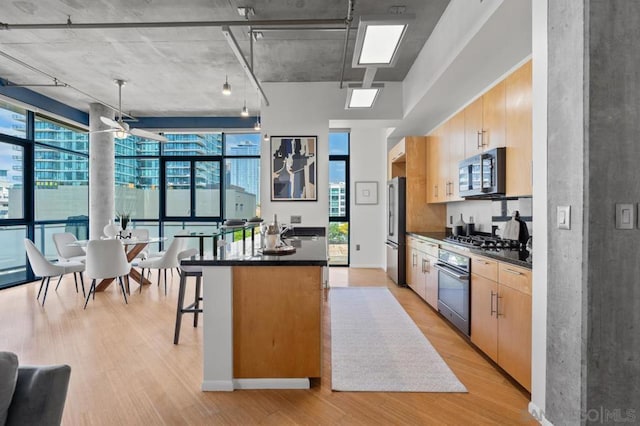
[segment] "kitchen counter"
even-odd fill
[[[309,378],[321,377],[322,355],[322,300],[327,261],[327,238],[318,236],[293,236],[284,241],[297,248],[295,253],[279,255],[263,255],[254,244],[247,244],[244,249],[241,242],[220,245],[216,256],[196,256],[181,261],[182,266],[201,266],[203,275],[203,374],[202,391],[229,391],[237,389],[302,389],[311,387]]]
[[[219,247],[217,255],[195,256],[182,261],[182,265],[213,266],[321,266],[326,266],[328,262],[327,255],[327,242],[325,237],[317,236],[295,236],[284,239],[285,243],[296,248],[295,253],[275,255],[265,255],[261,253],[261,250],[254,246],[246,249],[248,253],[244,253],[240,244],[236,243]]]
[[[488,250],[476,248],[471,248],[443,240],[447,234],[443,233],[433,232],[428,233],[424,232],[409,232],[407,235],[425,239],[439,244],[445,248],[452,248],[453,250],[457,250],[491,258],[504,262],[509,263],[531,269],[532,267],[532,258],[531,253],[526,250]]]

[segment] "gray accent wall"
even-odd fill
[[[621,0],[584,0],[578,2],[550,1],[548,19],[549,60],[548,93],[548,275],[546,419],[555,424],[609,423],[634,420],[640,415],[640,309],[640,229],[615,230],[615,203],[631,203],[635,205],[640,201],[640,142],[640,120],[638,116],[640,99],[640,2]],[[571,230],[557,230],[556,208],[561,205],[571,205]]]

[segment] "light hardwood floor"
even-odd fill
[[[184,316],[180,344],[172,345],[178,283],[177,273],[170,281],[168,297],[155,283],[144,288],[141,295],[133,281],[128,306],[115,285],[97,295],[84,312],[82,293],[76,295],[72,278],[66,277],[56,293],[51,286],[44,309],[35,301],[38,282],[0,291],[0,350],[16,351],[22,364],[43,364],[66,363],[73,367],[63,420],[64,425],[89,425],[322,424],[537,424],[527,413],[528,397],[499,372],[409,289],[396,287],[380,269],[331,268],[331,286],[387,286],[470,392],[465,394],[415,393],[332,392],[330,385],[330,311],[325,294],[324,317],[324,351],[322,379],[314,381],[310,390],[276,390],[238,391],[227,393],[201,392],[202,366],[202,329],[192,327],[190,314]]]

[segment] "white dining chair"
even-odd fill
[[[85,262],[86,258],[86,253],[82,247],[69,245],[78,241],[74,234],[67,232],[63,233],[56,233],[52,236],[58,256],[59,262],[66,262],[70,261],[74,262]],[[62,279],[62,274],[58,280],[55,290],[57,291]],[[76,292],[78,290],[76,274],[74,272],[74,279],[76,283]]]
[[[86,252],[81,247],[68,245],[77,242],[75,235],[69,232],[62,233],[56,233],[52,235],[59,261],[75,261],[84,262],[86,259]]]
[[[68,273],[74,273],[74,278],[76,281],[76,291],[78,291],[76,273],[80,273],[83,293],[84,297],[85,291],[82,273],[85,269],[85,264],[81,262],[69,261],[59,262],[55,264],[46,259],[44,256],[31,240],[25,238],[24,241],[26,252],[32,269],[35,275],[42,278],[37,297],[38,300],[44,286],[45,291],[42,301],[42,306],[44,306],[51,277],[58,276],[62,276]]]
[[[180,240],[182,238],[174,238],[165,253],[160,257],[151,258],[138,262],[137,266],[141,268],[141,274],[144,278],[144,269],[158,269],[158,287],[160,283],[161,272],[164,271],[164,278],[165,296],[167,293],[167,269],[177,268],[179,265],[178,254],[181,250],[183,244]]]
[[[128,279],[128,275],[131,269],[131,265],[128,261],[122,243],[116,239],[110,239],[106,240],[93,240],[89,241],[87,247],[86,274],[92,281],[91,286],[86,298],[84,308],[85,310],[92,293],[95,300],[96,280],[114,278],[119,282],[125,302],[128,304],[125,287],[124,288],[123,277],[127,280],[127,287],[129,286]]]

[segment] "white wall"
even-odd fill
[[[351,222],[351,256],[350,261],[352,267],[385,267],[386,259],[385,255],[384,242],[386,235],[385,221],[386,201],[386,131],[382,128],[351,127],[351,154],[350,158],[351,192],[350,212]],[[378,181],[378,205],[355,205],[355,181]],[[359,243],[360,251],[355,249]]]
[[[379,181],[379,203],[374,206],[355,206],[353,196],[351,202],[351,262],[353,266],[384,267],[383,244],[385,232],[384,225],[384,191],[386,179],[386,129],[390,121],[397,120],[402,116],[401,83],[387,83],[373,108],[369,110],[345,110],[346,89],[339,89],[338,83],[265,83],[264,87],[271,105],[262,109],[263,132],[271,136],[314,135],[318,137],[317,156],[317,191],[318,201],[297,201],[293,202],[271,201],[270,184],[261,185],[261,214],[269,222],[277,213],[279,222],[288,223],[291,215],[302,215],[302,226],[328,226],[328,136],[331,122],[342,127],[351,127],[351,181]],[[271,167],[270,143],[263,142],[261,152],[261,182],[270,183]],[[357,252],[354,247],[360,243],[361,250]]]
[[[547,76],[548,72],[547,51],[547,18],[548,0],[535,0],[532,5],[533,53],[533,196],[533,213],[534,219],[533,234],[535,235],[534,250],[532,305],[533,318],[532,335],[532,403],[530,409],[543,413],[545,409],[546,388],[547,314],[547,155]]]

